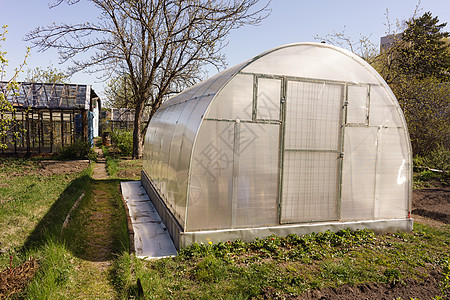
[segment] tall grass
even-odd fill
[[[40,250],[32,253],[39,257],[39,270],[32,281],[28,285],[24,297],[28,299],[63,299],[67,298],[66,287],[70,281],[74,279],[75,271],[73,264],[73,257],[70,251],[62,243],[53,241],[52,238],[48,238],[45,244]]]

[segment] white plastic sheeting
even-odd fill
[[[273,49],[198,84],[164,103],[152,118],[146,137],[144,152],[144,172],[161,200],[185,233],[219,229],[223,230],[277,226],[289,223],[400,219],[409,217],[411,186],[411,149],[405,121],[396,99],[382,78],[364,61],[350,52],[330,45],[313,43],[297,43]]]
[[[130,216],[131,225],[133,229],[133,246],[135,254],[138,258],[151,259],[155,259],[176,256],[177,252],[168,232],[165,226],[145,191],[141,183],[137,181],[129,181],[127,182],[121,182],[121,186],[122,194]]]

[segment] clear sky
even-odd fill
[[[334,31],[342,31],[345,25],[347,35],[355,39],[361,34],[366,36],[370,35],[373,42],[378,43],[381,36],[386,34],[386,9],[390,10],[388,15],[393,22],[397,20],[402,21],[410,18],[417,4],[416,0],[317,0],[313,1],[295,0],[272,0],[270,7],[272,11],[269,17],[259,26],[252,26],[241,28],[231,33],[228,37],[229,44],[224,51],[227,56],[229,67],[242,62],[272,48],[289,43],[314,41],[315,36],[323,36]],[[26,33],[37,27],[61,22],[72,23],[88,21],[95,21],[98,12],[86,1],[70,6],[64,4],[50,10],[48,4],[55,0],[0,0],[0,26],[5,24],[9,25],[7,39],[2,45],[2,50],[8,52],[7,57],[9,61],[9,72],[22,61],[28,45],[23,39]],[[421,13],[431,10],[432,16],[438,16],[440,23],[450,23],[450,0],[421,0]],[[56,51],[50,50],[44,53],[37,53],[33,48],[26,68],[40,67],[45,69],[50,64],[59,69],[64,69],[65,65],[59,65],[59,61]],[[95,90],[101,95],[105,83],[94,75],[79,73],[70,78],[72,83],[92,84]],[[450,25],[446,25],[445,31],[450,31]],[[25,73],[18,79],[23,81]]]

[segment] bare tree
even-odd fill
[[[358,55],[362,58],[371,63],[374,58],[377,54],[378,46],[371,41],[371,35],[366,36],[361,33],[358,39],[354,39],[346,34],[346,25],[341,32],[334,31],[330,34],[323,36],[315,35],[314,39],[322,42],[338,46],[347,49],[352,52]]]
[[[135,106],[135,104],[130,82],[129,75],[125,73],[126,74],[120,74],[111,78],[108,83],[104,86],[104,90],[106,98],[106,105],[111,108],[129,108],[133,109]]]
[[[225,66],[225,57],[221,52],[226,44],[225,39],[229,32],[242,26],[259,24],[269,13],[268,8],[270,0],[261,5],[259,0],[226,0],[222,1],[208,0],[90,0],[101,12],[98,23],[68,24],[52,25],[43,28],[39,27],[26,36],[26,40],[31,41],[42,51],[52,48],[57,48],[63,62],[69,60],[73,61],[72,72],[88,69],[92,71],[107,70],[112,74],[117,70],[126,70],[130,80],[135,106],[135,114],[133,138],[133,158],[142,157],[143,142],[148,123],[141,120],[145,107],[150,106],[150,119],[168,95],[178,92],[199,80],[204,66],[210,64],[219,69]],[[93,49],[95,51],[87,60],[74,60],[76,55]],[[53,6],[66,2],[70,5],[82,0],[58,0]]]

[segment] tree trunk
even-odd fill
[[[139,99],[138,100],[136,106],[135,113],[133,131],[133,147],[132,158],[134,159],[138,159],[142,158],[143,154],[143,135],[141,135],[141,123],[143,110],[144,106],[144,102]]]

